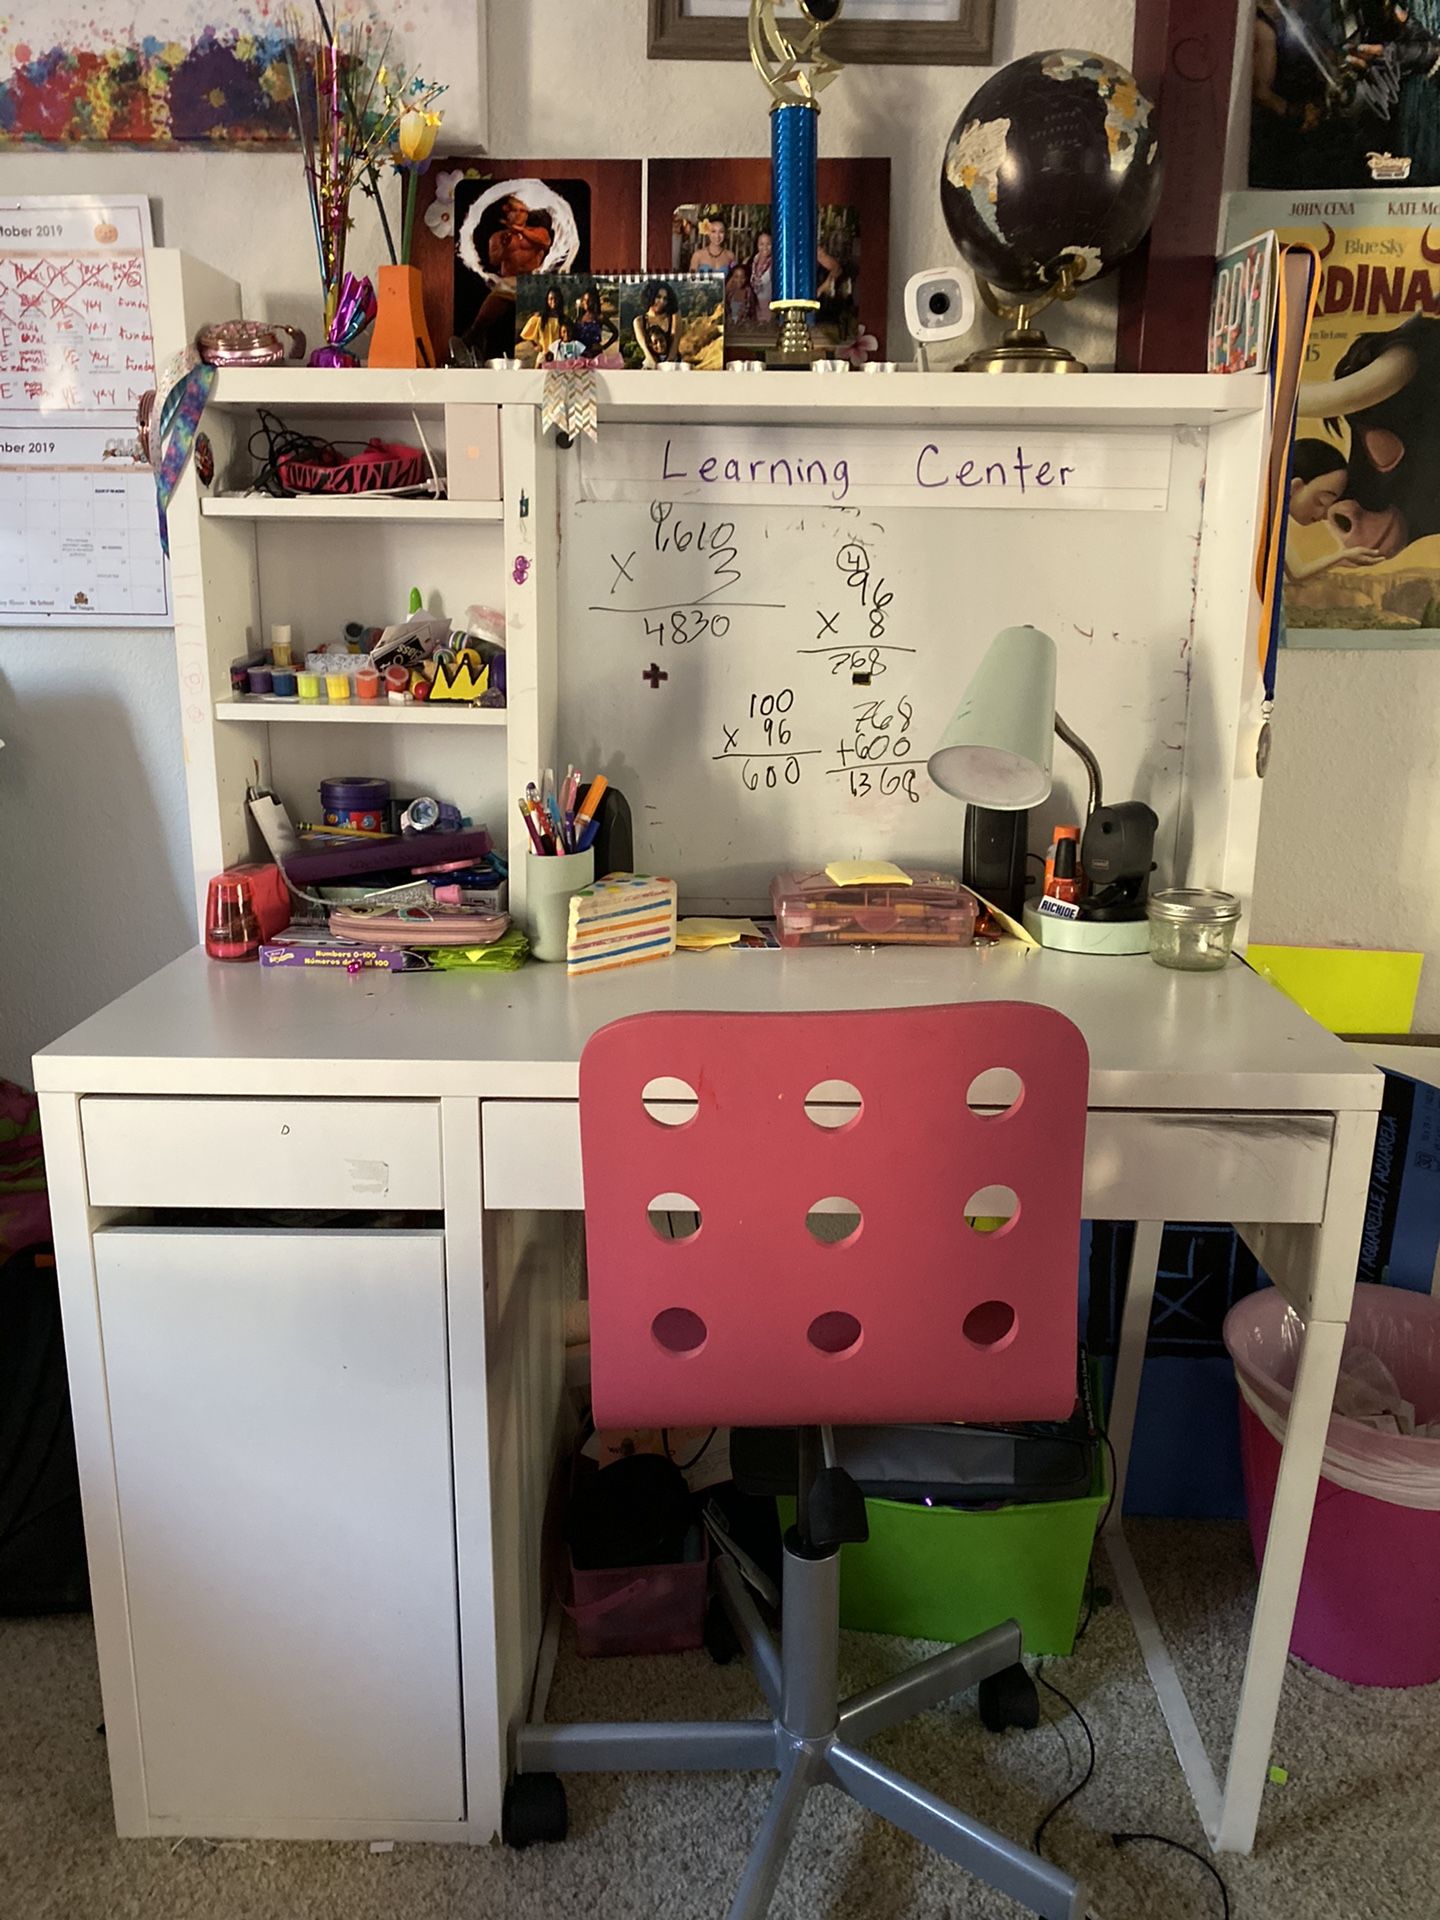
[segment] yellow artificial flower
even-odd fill
[[[441,119],[440,114],[417,109],[408,109],[400,115],[397,132],[397,144],[400,159],[406,164],[419,165],[429,159],[435,146]]]

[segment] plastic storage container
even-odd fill
[[[1291,1639],[1291,1651],[1321,1670],[1355,1685],[1420,1686],[1440,1679],[1440,1439],[1381,1433],[1340,1415],[1332,1414]],[[1279,1292],[1268,1288],[1237,1303],[1225,1320],[1224,1336],[1239,1381],[1242,1457],[1250,1531],[1257,1564],[1263,1556],[1301,1344],[1301,1325]],[[1368,1347],[1386,1363],[1421,1423],[1440,1418],[1440,1300],[1399,1287],[1357,1284],[1345,1352]]]
[[[911,884],[838,885],[823,872],[782,872],[772,882],[772,902],[780,944],[785,947],[833,944],[969,945],[972,941],[977,911],[976,899],[955,877],[930,870],[908,869]]]
[[[1068,1655],[1073,1649],[1096,1530],[1109,1493],[1105,1448],[1097,1446],[1092,1491],[1081,1498],[1053,1502],[1019,1503],[977,1510],[868,1498],[869,1541],[844,1545],[841,1551],[841,1625],[846,1628],[949,1642],[964,1641],[1014,1617],[1021,1626],[1025,1651],[1032,1655]],[[779,1502],[787,1526],[793,1514],[793,1502]]]
[[[571,1598],[563,1603],[575,1623],[578,1652],[586,1657],[648,1654],[694,1650],[703,1644],[709,1569],[708,1542],[697,1525],[698,1555],[694,1559],[641,1567],[581,1569],[570,1566]]]

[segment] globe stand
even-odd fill
[[[993,316],[1013,323],[999,342],[976,349],[955,370],[993,374],[1026,373],[1082,373],[1088,370],[1069,350],[1052,344],[1033,323],[1034,317],[1055,301],[1073,299],[1077,286],[1073,263],[1067,260],[1059,269],[1055,285],[1037,298],[1017,300],[1014,304],[1002,303],[986,280],[976,274],[976,282],[983,304]]]

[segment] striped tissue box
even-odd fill
[[[669,956],[676,950],[677,888],[672,879],[617,873],[570,897],[567,942],[567,964],[570,975],[593,973]]]

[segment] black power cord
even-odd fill
[[[1060,1701],[1079,1725],[1087,1744],[1087,1762],[1082,1776],[1045,1814],[1035,1828],[1031,1842],[1032,1850],[1044,1858],[1043,1839],[1046,1831],[1057,1815],[1083,1792],[1094,1776],[1098,1757],[1097,1747],[1091,1728],[1075,1703],[1046,1677],[1037,1665],[1035,1677],[1040,1684]],[[1231,1920],[1231,1907],[1226,1883],[1216,1867],[1204,1854],[1184,1843],[1164,1835],[1146,1832],[1114,1832],[1109,1836],[1116,1849],[1138,1842],[1160,1845],[1186,1855],[1204,1868],[1214,1881],[1220,1893],[1223,1920]]]
[[[1052,1821],[1087,1788],[1094,1776],[1099,1755],[1092,1729],[1075,1703],[1043,1674],[1043,1661],[1036,1664],[1035,1677],[1038,1683],[1061,1702],[1079,1726],[1087,1744],[1087,1760],[1081,1777],[1044,1814],[1032,1834],[1031,1849],[1045,1859],[1043,1838]],[[1178,1840],[1151,1832],[1113,1832],[1109,1838],[1116,1849],[1139,1842],[1163,1846],[1185,1855],[1201,1865],[1213,1880],[1219,1890],[1223,1920],[1231,1920],[1231,1907],[1227,1885],[1217,1868],[1203,1853]],[[1097,1542],[1103,1535],[1114,1507],[1117,1491],[1117,1463],[1114,1449],[1107,1433],[1100,1434],[1108,1451],[1111,1469],[1110,1494],[1096,1533]],[[1085,1614],[1075,1636],[1077,1646],[1091,1624],[1096,1604],[1093,1554],[1088,1572]]]

